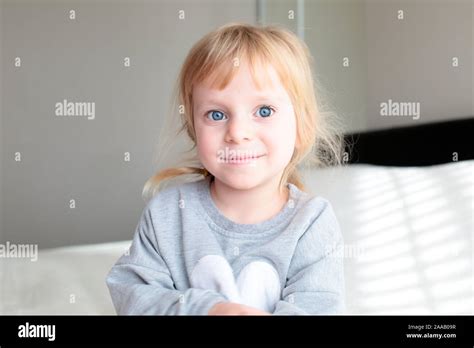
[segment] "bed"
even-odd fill
[[[407,132],[374,132],[349,136],[353,141],[349,163],[339,168],[304,170],[304,176],[308,191],[329,199],[337,215],[345,241],[344,243],[347,314],[473,314],[473,222],[474,162],[468,138],[462,136],[472,134],[472,120],[469,127],[455,136],[444,138],[444,150],[426,148],[429,138],[437,132],[433,128],[422,138],[407,136]],[[36,262],[26,259],[2,259],[0,266],[2,272],[0,314],[115,314],[105,282],[105,276],[119,256],[127,250],[130,240],[100,244],[64,247],[40,251]],[[401,141],[401,135],[406,147],[415,142],[423,142],[424,153],[412,149],[412,153],[401,155],[395,148],[393,156],[373,153],[383,147],[383,143],[393,144]],[[408,133],[420,134],[426,131],[426,126],[423,130],[410,129]],[[455,161],[450,156],[457,148],[460,155]],[[389,152],[390,144],[384,150]],[[461,122],[461,128],[467,124]]]

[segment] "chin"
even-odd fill
[[[217,181],[218,180],[227,186],[240,190],[246,190],[251,189],[259,185],[261,181],[254,176],[252,177],[244,177],[237,175],[231,175],[233,176],[220,177],[216,177]]]

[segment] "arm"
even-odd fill
[[[282,299],[277,303],[273,314],[337,314],[345,312],[345,290],[343,264],[343,238],[337,220],[330,204],[328,202],[320,213],[310,225],[299,241],[289,268],[286,285],[282,292]]]
[[[159,251],[152,217],[148,207],[143,214],[137,227],[129,253],[122,256],[112,268],[107,277],[106,282],[110,292],[113,303],[118,314],[149,315],[179,315],[183,314],[198,315],[206,315],[214,304],[228,300],[222,295],[210,290],[190,288],[184,291],[179,291],[174,287],[174,283],[169,270]]]

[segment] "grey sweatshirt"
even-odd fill
[[[210,178],[164,188],[148,202],[138,223],[130,249],[114,265],[106,280],[117,314],[186,315],[206,315],[213,305],[222,301],[237,302],[276,314],[335,314],[344,312],[343,240],[333,209],[328,201],[318,196],[314,197],[300,190],[294,184],[288,184],[290,194],[287,204],[278,214],[267,220],[256,224],[239,224],[225,217],[215,205],[210,192]]]

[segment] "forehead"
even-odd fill
[[[283,94],[285,91],[284,87],[281,83],[277,72],[272,65],[263,65],[252,67],[244,61],[242,64],[234,68],[233,75],[230,81],[223,88],[219,88],[222,84],[223,76],[219,76],[219,70],[207,79],[196,85],[193,89],[193,96],[198,99],[221,96],[225,96],[231,93],[238,93],[242,95],[249,93],[257,97],[276,96]]]

